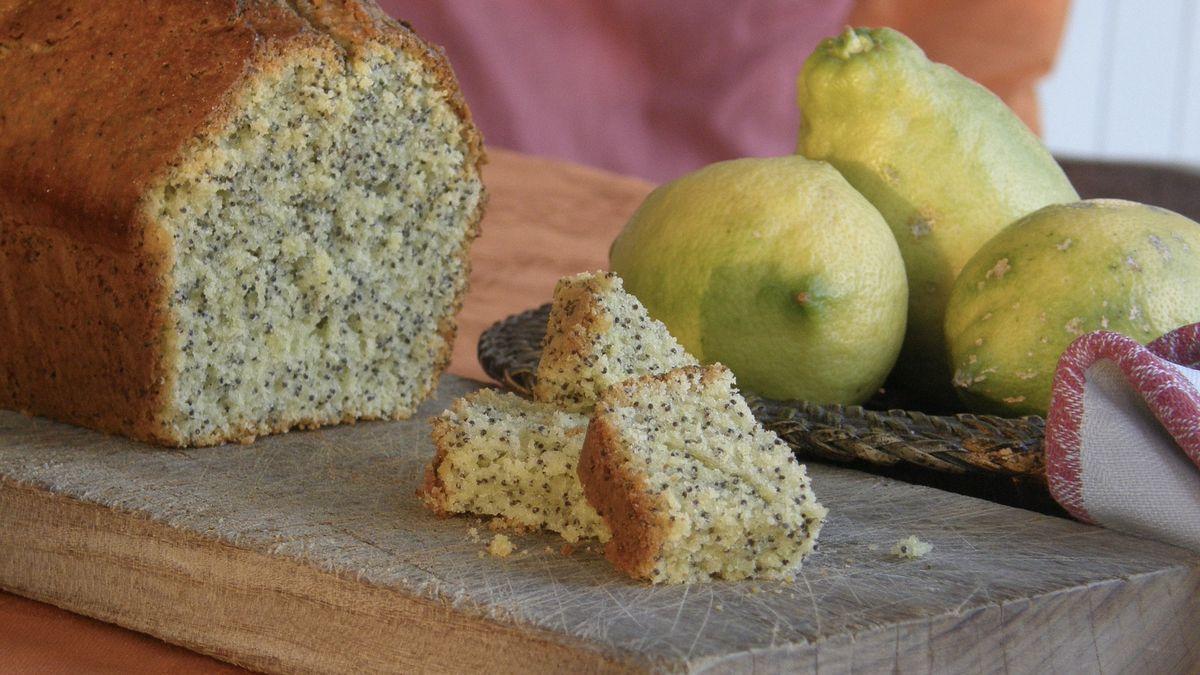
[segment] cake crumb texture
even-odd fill
[[[462,175],[465,157],[457,142],[461,125],[418,63],[380,45],[367,48],[340,73],[321,59],[288,64],[257,80],[222,134],[190,152],[201,160],[179,170],[150,198],[154,216],[172,232],[176,252],[171,300],[178,356],[174,361],[170,427],[175,435],[203,443],[241,433],[258,434],[302,424],[337,422],[347,418],[406,418],[431,388],[450,347],[444,319],[455,311],[466,280],[466,245],[480,194],[479,181]]]
[[[436,452],[421,492],[425,504],[442,515],[467,513],[497,517],[505,526],[532,529],[545,528],[559,533],[571,544],[585,538],[609,539],[608,529],[584,497],[577,470],[588,418],[495,390],[483,389],[459,400],[449,409],[433,420],[433,436]]]
[[[718,577],[730,580],[751,578],[792,579],[805,556],[812,551],[827,511],[814,496],[804,467],[796,462],[788,445],[756,422],[727,368],[717,365],[708,367],[683,367],[658,376],[644,376],[613,387],[602,395],[588,429],[579,469],[585,494],[613,532],[604,554],[617,568],[633,577],[656,583],[691,583]]]
[[[663,373],[678,367],[698,363],[671,335],[665,325],[651,317],[638,299],[624,290],[621,278],[614,273],[592,272],[562,278],[557,284],[534,388],[534,398],[576,412],[590,413],[601,392],[608,387],[634,376]]]

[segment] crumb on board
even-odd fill
[[[492,538],[487,548],[488,553],[494,557],[501,558],[506,558],[514,552],[515,548],[510,539],[505,535],[501,533],[497,533]]]
[[[911,535],[895,543],[892,547],[890,551],[892,555],[908,559],[918,559],[923,557],[929,553],[932,549],[932,545],[926,542],[921,541],[915,535]]]
[[[481,541],[479,535],[479,530],[475,527],[470,527],[467,531],[468,538],[473,542],[477,542]]]
[[[568,543],[569,544],[563,544],[560,549],[560,554],[565,557],[570,556],[574,553],[575,547]]]

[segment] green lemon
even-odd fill
[[[964,400],[977,411],[1011,414],[1046,414],[1058,358],[1068,345],[1081,334],[1098,330],[1113,330],[1145,343],[1179,326],[1200,321],[1200,224],[1165,209],[1119,200],[1090,200],[1043,208],[1015,222],[981,248],[967,264],[953,287],[946,313],[945,328],[954,383]]]
[[[922,395],[932,405],[953,402],[942,331],[945,304],[957,273],[978,248],[1012,221],[1047,204],[1076,201],[1079,197],[1057,164],[1035,136],[994,94],[947,66],[931,62],[910,39],[891,29],[848,29],[843,35],[823,41],[807,60],[798,81],[798,101],[801,113],[798,153],[833,164],[882,213],[896,237],[907,268],[909,283],[908,334],[891,383]]]
[[[876,391],[894,363],[904,332],[908,291],[903,263],[894,238],[877,210],[828,164],[794,156],[735,160],[714,164],[664,185],[650,194],[614,242],[609,255],[612,269],[624,278],[625,284],[689,351],[704,362],[720,361],[733,369],[742,387],[772,398],[806,400],[824,403],[858,403]]]

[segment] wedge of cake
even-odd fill
[[[472,514],[497,517],[516,527],[546,529],[560,533],[569,543],[585,538],[609,539],[608,529],[584,497],[576,469],[588,422],[585,416],[564,412],[552,406],[526,400],[512,394],[484,388],[461,399],[441,415],[433,419],[433,436],[436,452],[420,494],[428,507],[440,514]]]
[[[105,0],[0,3],[0,310],[0,406],[171,446],[205,445],[362,418],[407,418],[434,386],[449,357],[468,277],[468,249],[483,210],[482,145],[444,55],[368,0],[247,0],[110,2]]]
[[[697,364],[696,360],[673,338],[664,324],[652,318],[638,299],[624,290],[621,278],[613,273],[593,272],[563,278],[557,284],[534,388],[535,399],[572,411],[589,413],[603,390],[630,377],[663,373],[677,367]]]
[[[813,548],[826,513],[813,494],[804,467],[796,462],[789,447],[755,420],[735,385],[732,373],[722,365],[681,368],[662,375],[637,378],[607,389],[598,401],[587,433],[578,470],[585,494],[613,533],[604,553],[615,567],[635,578],[657,583],[689,583],[719,577],[733,581],[752,577],[786,579],[793,577],[804,558]]]

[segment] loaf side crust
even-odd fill
[[[431,418],[432,438],[435,450],[435,455],[425,470],[424,479],[416,494],[430,510],[440,517],[447,517],[454,514],[447,509],[447,498],[445,486],[438,472],[450,450],[444,438],[452,433],[451,422],[439,415]],[[468,398],[460,398],[453,403],[450,410],[459,415],[463,414],[468,403]]]
[[[599,408],[589,423],[578,467],[578,474],[586,497],[611,531],[611,538],[605,546],[605,557],[614,567],[635,579],[650,580],[654,565],[669,534],[668,506],[662,498],[647,489],[646,477],[634,470],[629,456],[618,440],[618,434]]]

